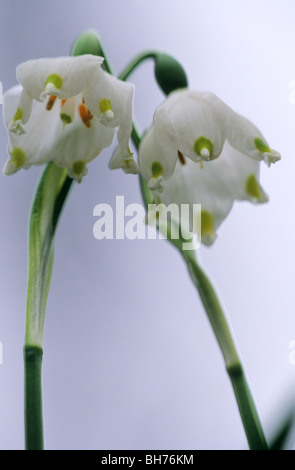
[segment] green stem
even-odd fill
[[[25,441],[27,450],[43,450],[42,390],[41,372],[43,351],[42,347],[43,341],[43,327],[47,298],[51,280],[54,246],[54,237],[59,217],[72,184],[73,180],[67,176],[67,170],[57,167],[52,161],[45,168],[37,189],[31,211],[29,238],[29,260],[27,302],[26,329],[24,349],[25,411]]]
[[[191,278],[197,288],[212,327],[224,358],[227,371],[231,381],[238,405],[250,449],[253,450],[267,450],[268,448],[264,433],[258,415],[243,369],[227,320],[213,286],[208,277],[198,263],[194,253],[189,252],[183,255],[187,263]]]
[[[25,380],[25,444],[27,450],[43,450],[43,428],[42,405],[42,396],[41,373],[43,352],[41,348],[32,346],[32,347],[26,346],[24,350]]]
[[[140,63],[148,59],[155,59],[157,54],[155,51],[147,51],[145,52],[140,54],[133,59],[123,70],[119,75],[118,78],[123,81],[125,81],[137,67]]]

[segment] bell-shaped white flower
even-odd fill
[[[253,159],[259,161],[263,160],[269,165],[280,159],[280,154],[271,149],[259,130],[249,121],[233,111],[215,95],[210,93],[192,91],[186,89],[172,92],[161,106],[156,109],[152,126],[143,139],[139,154],[139,161],[142,174],[147,181],[150,189],[163,189],[163,183],[173,175],[177,160],[180,154],[195,162],[208,162],[214,160],[220,156],[226,141],[236,150]]]
[[[128,83],[119,80],[100,69],[96,74],[96,80],[91,83],[84,93],[85,103],[93,115],[97,117],[104,126],[111,128],[119,127],[117,136],[119,145],[110,161],[109,168],[112,169],[122,168],[127,173],[138,173],[139,169],[129,149],[129,140],[132,130],[132,113],[133,87]],[[95,84],[99,81],[99,87]],[[113,97],[111,99],[106,97]]]
[[[167,207],[171,204],[177,204],[181,218],[181,228],[197,235],[204,245],[211,245],[216,238],[216,231],[229,212],[235,200],[247,200],[253,203],[264,203],[269,199],[261,187],[259,181],[260,161],[264,160],[268,165],[280,159],[280,153],[270,149],[261,133],[253,124],[233,111],[213,94],[183,90],[172,93],[156,111],[153,124],[143,138],[139,151],[139,160],[141,172],[154,194],[156,203],[162,203]],[[196,204],[201,204],[201,225],[197,223],[194,208]],[[189,210],[182,211],[184,203]],[[178,218],[174,223],[179,223]]]
[[[197,164],[181,155],[177,161],[173,175],[166,181],[162,192],[154,191],[156,201],[168,206],[172,203],[177,204],[181,218],[182,229],[196,233],[203,244],[209,246],[216,240],[217,230],[230,211],[235,200],[247,200],[254,203],[263,203],[268,201],[268,197],[261,187],[259,181],[260,162],[249,158],[234,149],[226,142],[219,158],[210,162],[204,162]],[[194,211],[194,204],[201,204],[201,226],[193,218],[199,216]],[[184,203],[189,210],[183,210]],[[179,224],[179,219],[174,221]]]
[[[103,58],[90,55],[83,55],[78,57],[66,57],[32,60],[19,65],[17,69],[17,77],[21,85],[8,90],[4,96],[4,116],[10,139],[8,149],[10,156],[4,168],[4,174],[12,174],[20,169],[53,161],[59,166],[67,168],[69,175],[80,181],[87,172],[86,165],[105,148],[111,145],[116,130],[120,150],[116,167],[128,172],[138,173],[138,167],[129,150],[129,143],[132,127],[133,84],[124,83],[101,69]]]

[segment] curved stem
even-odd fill
[[[224,358],[226,369],[232,384],[249,446],[250,450],[267,450],[268,447],[255,405],[248,385],[234,340],[228,323],[220,302],[213,286],[208,277],[198,263],[194,252],[190,251],[182,251],[182,245],[179,240],[169,239],[169,230],[168,233],[168,239],[180,252],[186,261],[191,278],[197,288],[209,320]],[[140,175],[140,184],[144,202],[147,210],[148,204],[152,202],[151,193],[142,177]],[[132,134],[134,144],[138,149],[140,139],[135,127]]]
[[[139,64],[146,60],[151,58],[155,60],[156,55],[156,51],[147,51],[145,52],[140,54],[133,59],[123,70],[119,75],[118,78],[123,81],[126,80],[137,67]]]
[[[250,449],[253,450],[267,450],[268,448],[264,434],[252,396],[248,385],[229,325],[214,288],[208,277],[200,266],[194,254],[191,251],[188,255],[184,254],[191,278],[197,288],[212,327],[224,358],[226,369],[230,378],[234,391]]]
[[[227,372],[231,381],[248,441],[251,450],[267,450],[268,448],[264,433],[258,415],[243,369],[234,341],[231,331],[213,285],[196,260],[195,253],[191,251],[182,251],[180,240],[169,239],[168,235],[168,240],[178,249],[186,261],[191,278],[197,288],[217,340],[224,358]],[[121,73],[118,78],[122,80],[126,80],[138,65],[145,60],[151,58],[155,59],[156,53],[151,50],[137,56]],[[143,178],[140,175],[140,185],[143,199],[146,209],[152,201],[152,194]],[[137,151],[139,148],[141,137],[134,123],[132,131],[132,139]],[[112,69],[106,55],[104,55],[106,70],[113,74]]]

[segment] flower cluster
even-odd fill
[[[10,138],[8,150],[10,156],[3,171],[8,175],[14,173],[20,169],[53,161],[59,166],[67,168],[69,175],[79,181],[87,172],[87,164],[97,156],[105,148],[111,145],[117,128],[118,147],[110,162],[110,168],[121,168],[128,173],[138,173],[138,167],[129,149],[129,141],[132,125],[133,84],[124,83],[101,69],[103,58],[92,55],[83,55],[78,57],[49,58],[33,60],[20,64],[17,68],[17,78],[20,84],[7,91],[4,97],[4,115]]]
[[[3,172],[8,175],[14,173],[20,169],[53,161],[59,166],[66,168],[70,176],[80,182],[87,171],[87,164],[112,143],[117,128],[118,146],[109,163],[110,169],[121,168],[126,172],[135,174],[140,171],[157,199],[165,204],[201,204],[201,234],[203,243],[209,245],[215,240],[217,229],[229,212],[235,200],[248,200],[254,203],[264,203],[269,199],[259,184],[260,161],[265,161],[268,166],[280,159],[280,154],[270,148],[266,140],[252,123],[232,110],[214,94],[181,89],[170,93],[164,103],[157,108],[152,125],[143,138],[139,150],[139,167],[129,149],[129,144],[132,128],[133,85],[119,80],[101,69],[103,58],[92,55],[84,55],[77,57],[67,57],[32,60],[19,65],[17,69],[17,77],[20,84],[8,90],[4,97],[4,117],[9,132],[8,159]]]

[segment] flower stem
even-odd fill
[[[24,347],[25,382],[25,444],[27,450],[43,450],[44,443],[43,442],[43,428],[42,405],[42,395],[41,374],[43,350],[39,347]]]
[[[29,236],[29,255],[27,301],[26,328],[24,349],[25,413],[25,441],[27,450],[43,450],[42,390],[41,372],[43,351],[42,347],[43,341],[43,326],[48,293],[51,281],[54,247],[54,237],[58,221],[66,199],[71,188],[73,180],[67,176],[67,170],[57,167],[52,161],[46,167],[43,173],[36,192],[31,212]]]
[[[227,372],[231,381],[236,398],[249,446],[250,450],[267,450],[268,447],[255,405],[249,388],[230,328],[214,288],[208,277],[199,264],[193,251],[183,251],[181,241],[172,239],[168,237],[169,241],[180,251],[186,262],[192,280],[196,286],[205,309],[224,358]],[[135,57],[120,74],[118,78],[125,81],[139,64],[145,60],[151,58],[155,59],[156,53],[153,51],[149,51]],[[153,196],[146,183],[140,175],[140,187],[146,209],[149,203],[153,203]],[[132,135],[132,139],[135,147],[138,151],[141,140],[141,136],[133,122]],[[113,73],[111,66],[106,55],[104,53],[106,69],[111,73]]]
[[[189,272],[192,280],[197,288],[212,327],[224,358],[227,372],[231,381],[236,398],[249,446],[250,450],[267,450],[268,448],[264,433],[258,415],[243,369],[227,320],[214,288],[208,277],[203,270],[197,261],[195,254],[192,252],[182,253],[186,260]]]
[[[157,54],[155,51],[147,51],[145,52],[140,54],[135,57],[123,70],[118,77],[121,80],[126,80],[137,67],[139,64],[148,59],[155,59],[155,58]]]

